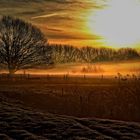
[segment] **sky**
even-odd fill
[[[140,24],[140,4],[139,0],[0,0],[0,15],[9,15],[21,18],[27,21],[32,23],[41,29],[48,39],[49,43],[56,43],[69,44],[79,46],[92,46],[96,47],[100,46],[100,47],[104,46],[119,47],[126,47],[130,46],[134,47],[138,47],[140,40],[140,31],[138,27]],[[132,18],[132,22],[130,22]]]

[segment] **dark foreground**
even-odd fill
[[[0,80],[0,94],[3,95],[11,101],[14,99],[22,103],[24,106],[33,108],[33,109],[41,112],[55,114],[73,116],[85,118],[93,117],[105,119],[119,120],[128,121],[135,121],[140,122],[140,81],[138,78],[137,80],[133,79],[118,81],[118,79],[112,78],[101,78],[92,77],[94,78],[72,77],[67,78],[59,77],[51,77],[47,78],[41,77],[32,77],[29,79],[15,79],[11,80],[3,79]]]
[[[139,87],[140,81],[139,80],[133,79],[123,81],[119,81],[115,79],[84,78],[61,78],[59,77],[39,78],[35,78],[25,79],[1,79],[0,82],[0,140],[44,140],[48,139],[53,140],[83,140],[87,139],[96,140],[105,140],[103,139],[112,140],[135,140],[140,139],[140,123],[135,123],[140,121],[140,85]],[[94,119],[96,118],[103,118],[101,119]],[[76,116],[74,117],[67,117],[70,116]],[[111,121],[113,120],[119,120],[117,121]]]
[[[43,113],[39,113],[31,110],[32,109],[26,109],[24,108],[16,102],[11,103],[10,104],[6,98],[1,96],[0,99],[0,140],[48,140],[46,139],[55,140],[95,140],[93,139],[100,140],[135,140],[140,138],[140,124],[136,123],[129,122],[114,121],[102,119],[81,119],[74,117],[61,116]]]

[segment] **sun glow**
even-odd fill
[[[102,37],[102,42],[106,45],[114,47],[127,47],[131,46],[131,47],[139,43],[140,43],[140,1],[136,0],[108,0],[107,2],[107,6],[104,8],[95,12],[95,11],[90,13],[92,14],[89,16],[88,25],[92,33],[96,34]]]

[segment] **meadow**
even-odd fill
[[[140,81],[140,77],[134,77],[127,79],[116,77],[90,77],[86,76],[80,77],[76,77],[68,75],[58,76],[51,75],[53,76],[32,75],[25,77],[22,75],[18,75],[14,78],[10,79],[7,77],[1,77],[0,84],[0,93],[9,98],[9,101],[14,99],[16,99],[26,106],[40,111],[47,112],[55,114],[59,114],[80,117],[94,117],[111,119],[115,119],[129,121],[140,121],[140,115],[139,111],[140,105],[140,86],[139,88]]]
[[[22,139],[24,140],[29,139],[39,140],[54,139],[66,140],[65,139],[75,140],[88,139],[95,139],[99,140],[106,139],[110,140],[121,139],[138,139],[140,135],[140,128],[139,124],[140,120],[140,114],[139,110],[140,106],[140,77],[138,69],[140,68],[137,61],[135,63],[117,63],[113,65],[110,63],[102,63],[100,67],[96,65],[90,66],[86,64],[80,65],[75,65],[71,64],[55,66],[41,74],[38,72],[43,71],[38,69],[36,73],[32,72],[35,70],[22,71],[13,76],[12,77],[5,73],[0,74],[0,124],[0,139],[4,140],[15,139],[17,140]],[[105,71],[107,71],[107,66],[109,71],[113,70],[112,74],[108,75]],[[119,71],[115,71],[115,74],[113,73],[117,66]],[[133,64],[133,71],[130,72],[132,64]],[[124,68],[121,72],[119,68]],[[57,68],[58,74],[55,73]],[[47,71],[51,71],[49,74]]]
[[[3,140],[58,140],[110,140],[114,140],[119,139],[126,140],[139,139],[140,133],[140,126],[138,123],[130,122],[116,121],[104,119],[90,118],[81,118],[73,117],[58,115],[36,111],[32,108],[27,107],[23,106],[20,102],[15,100],[15,99],[11,101],[11,99],[6,97],[1,94],[0,95],[0,139]]]

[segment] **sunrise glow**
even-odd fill
[[[107,5],[102,9],[97,10],[90,13],[88,21],[87,23],[91,32],[94,34],[96,34],[102,37],[101,42],[102,42],[106,45],[114,47],[132,47],[140,42],[140,1],[136,0],[109,0],[108,2],[107,0]]]

